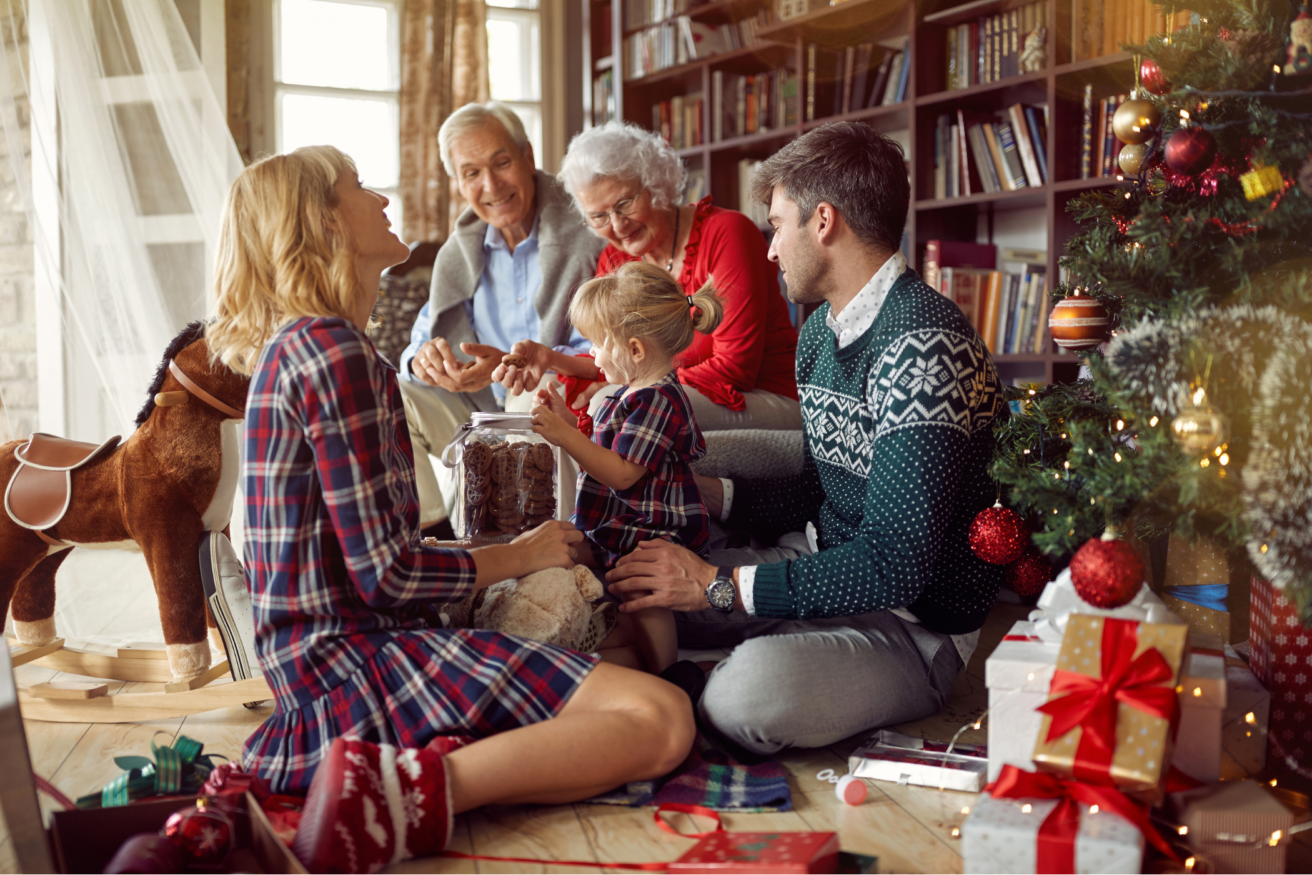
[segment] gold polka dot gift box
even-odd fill
[[[1032,759],[1038,769],[1093,783],[1112,783],[1123,790],[1156,799],[1171,758],[1173,718],[1178,714],[1177,687],[1188,648],[1188,627],[1073,614],[1068,621],[1046,703],[1038,709],[1044,716]]]

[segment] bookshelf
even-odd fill
[[[586,66],[592,77],[585,85],[585,118],[592,123],[594,80],[608,71],[613,74],[612,107],[615,116],[652,128],[653,107],[676,96],[700,99],[703,141],[677,150],[692,174],[721,207],[740,208],[740,160],[762,160],[803,132],[836,119],[861,121],[900,140],[907,149],[912,196],[906,231],[911,264],[923,274],[925,242],[931,240],[998,243],[999,247],[1021,245],[995,238],[995,227],[1023,225],[1045,254],[1049,288],[1059,276],[1058,258],[1076,227],[1065,206],[1085,190],[1129,185],[1114,177],[1079,178],[1085,90],[1091,85],[1094,102],[1128,92],[1133,85],[1132,57],[1124,51],[1076,60],[1076,20],[1083,20],[1091,0],[1048,0],[1042,12],[1047,30],[1046,58],[1039,69],[948,90],[948,31],[963,24],[1025,7],[1030,0],[977,0],[964,4],[943,0],[899,5],[888,0],[847,0],[831,7],[825,0],[812,0],[806,14],[755,29],[756,44],[669,66],[637,78],[627,75],[624,41],[647,26],[678,23],[679,15],[713,28],[777,9],[774,0],[666,0],[663,8],[676,14],[638,27],[627,27],[624,12],[636,3],[660,11],[660,0],[578,0],[584,4]],[[840,53],[845,47],[870,42],[883,50],[901,48],[905,41],[908,66],[903,101],[833,114],[819,107],[811,121],[799,109],[796,120],[752,133],[729,132],[713,141],[713,82],[717,74],[752,75],[783,69],[799,73],[804,92],[808,45]],[[1048,178],[1040,185],[953,197],[935,197],[935,151],[938,116],[958,111],[1002,114],[1015,103],[1047,107],[1045,152]],[[1044,327],[1044,351],[994,355],[1004,380],[1069,381],[1078,373],[1078,360],[1053,344]]]

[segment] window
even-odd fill
[[[398,104],[400,57],[399,0],[274,0],[273,15],[274,110],[276,151],[282,153],[307,145],[332,144],[354,158],[364,185],[390,198],[386,211],[394,228],[401,228],[401,202],[399,196],[399,108]]]
[[[538,168],[547,166],[543,149],[542,42],[542,24],[538,0],[487,0],[487,31],[490,96],[510,106],[523,121]]]

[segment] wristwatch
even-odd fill
[[[707,586],[705,596],[711,607],[717,611],[725,614],[732,612],[736,598],[736,587],[733,581],[733,566],[719,566],[715,579]]]

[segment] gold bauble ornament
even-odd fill
[[[1227,442],[1229,425],[1226,417],[1214,409],[1207,401],[1202,389],[1195,391],[1191,400],[1182,406],[1180,412],[1172,421],[1171,434],[1176,443],[1189,454],[1200,455],[1208,453]]]
[[[1149,147],[1142,143],[1127,143],[1121,150],[1118,157],[1118,164],[1122,172],[1128,176],[1137,176],[1140,172],[1149,155]]]
[[[1161,119],[1159,109],[1150,101],[1135,97],[1124,102],[1116,109],[1113,119],[1113,129],[1115,136],[1124,143],[1133,144],[1145,143],[1152,139]]]

